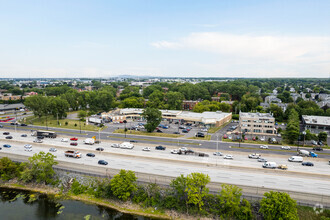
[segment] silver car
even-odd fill
[[[56,152],[58,150],[55,148],[50,148],[49,151],[52,152]]]

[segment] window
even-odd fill
[[[266,130],[266,133],[273,134],[273,130]]]

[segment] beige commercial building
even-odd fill
[[[244,112],[240,112],[239,117],[239,127],[241,132],[245,134],[258,135],[272,135],[276,134],[275,122],[275,118],[269,113],[258,113]]]

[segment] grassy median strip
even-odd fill
[[[211,140],[211,135],[205,135],[204,139],[203,137],[194,137],[196,136],[187,138],[188,139],[202,140]]]
[[[135,138],[128,138],[126,139],[133,140],[147,141],[154,142],[158,142],[173,143],[177,144],[179,143],[181,145],[185,144],[186,145],[201,145],[198,143],[188,142],[174,141],[158,140],[159,139],[155,140],[151,139]],[[106,136],[109,138],[114,138],[121,139],[125,137],[111,136]]]
[[[265,149],[254,147],[246,147],[240,146],[242,147],[234,146],[230,146],[231,148],[242,149],[254,149],[266,151],[275,151],[288,152],[297,153],[297,150],[290,150],[274,149]],[[320,153],[323,155],[330,155],[330,153]]]
[[[231,121],[228,122],[218,127],[213,127],[208,130],[208,133],[215,133],[219,130],[223,128],[228,125]]]
[[[174,134],[163,133],[153,132],[151,133],[143,131],[129,130],[126,133],[126,134],[141,135],[149,136],[164,137],[174,138],[183,137],[182,135]],[[113,132],[114,133],[118,133],[125,134],[124,129],[118,129]]]
[[[47,119],[47,123],[48,127],[62,128],[65,129],[83,130],[90,131],[97,131],[101,128],[91,124],[89,124],[87,126],[85,122],[79,122],[78,120],[68,119],[59,119],[57,123],[57,119],[52,116],[48,116]],[[44,116],[40,118],[35,116],[30,116],[20,121],[22,123],[26,123],[38,126],[46,126],[46,117]],[[107,127],[104,127],[100,129],[102,130]]]

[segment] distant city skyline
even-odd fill
[[[270,78],[288,77],[297,78],[330,78],[330,1],[324,0],[309,1],[305,0],[279,1],[262,0],[245,1],[241,0],[207,1],[155,1],[139,0],[108,1],[104,0],[94,1],[81,0],[35,1],[13,0],[9,1],[1,1],[0,16],[0,78],[84,78],[107,78],[122,75],[165,77],[221,77]]]

